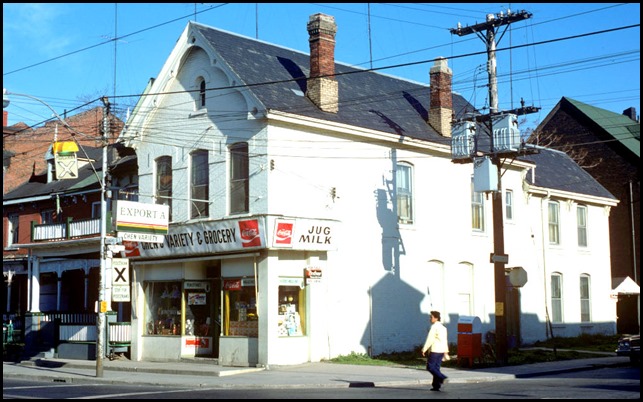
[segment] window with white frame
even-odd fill
[[[19,224],[19,213],[12,213],[8,215],[8,233],[6,247],[10,247],[14,244],[18,244]]]
[[[249,165],[248,144],[244,142],[231,145],[229,149],[230,153],[230,176],[229,187],[230,193],[229,197],[230,205],[229,204],[230,214],[244,213],[249,212]]]
[[[207,217],[209,214],[209,175],[208,150],[198,150],[191,153],[191,193],[190,197],[191,201],[191,218]]]
[[[586,274],[582,274],[580,277],[580,313],[581,322],[591,322],[590,299],[590,276]]]
[[[549,236],[549,244],[553,244],[556,245],[560,244],[560,221],[559,223],[560,213],[559,215],[560,208],[559,203],[554,201],[550,201],[548,205],[548,214]]]
[[[513,220],[513,191],[511,190],[506,190],[505,193],[505,216],[506,220]]]
[[[482,192],[478,192],[474,191],[474,185],[472,177],[471,186],[471,206],[472,228],[475,231],[484,231],[485,228],[484,223],[484,195]]]
[[[412,166],[407,163],[398,163],[396,171],[397,198],[397,214],[399,222],[408,224],[413,222],[413,177]]]
[[[172,160],[171,156],[162,156],[156,159],[156,169],[155,192],[156,204],[168,205],[170,220],[172,216]]]
[[[551,276],[551,301],[552,309],[551,316],[552,322],[556,323],[560,323],[563,321],[562,306],[563,301],[562,286],[562,275],[559,273],[553,273]]]
[[[587,207],[580,204],[577,208],[577,225],[578,247],[587,247]]]

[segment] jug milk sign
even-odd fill
[[[164,239],[164,235],[168,234],[169,214],[169,207],[165,205],[140,203],[122,200],[118,200],[116,207],[116,229],[118,233],[118,237],[122,237],[123,241],[131,241],[153,243],[162,243]]]

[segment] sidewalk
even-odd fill
[[[138,362],[122,359],[103,361],[103,377],[96,378],[96,361],[41,358],[17,363],[3,362],[3,378],[14,378],[75,383],[91,383],[102,382],[116,384],[137,384],[167,386],[217,388],[282,388],[363,387],[405,385],[431,385],[431,376],[426,370],[395,367],[348,365],[324,362],[287,366],[272,366],[268,368],[226,367],[216,365],[214,361],[150,362]],[[479,369],[457,368],[443,368],[443,372],[449,377],[449,384],[507,380],[572,371],[587,370],[609,366],[627,365],[630,361],[627,357],[607,356],[603,357],[503,367]]]

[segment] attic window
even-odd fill
[[[202,77],[201,79],[199,89],[199,105],[198,109],[205,108],[206,104],[206,85],[205,81]]]

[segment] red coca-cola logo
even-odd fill
[[[134,257],[140,256],[140,251],[138,246],[139,246],[138,242],[127,241],[123,241],[123,245],[125,246],[125,252],[124,250],[125,258]]]
[[[242,245],[244,248],[251,247],[261,247],[261,238],[259,230],[259,224],[258,220],[248,220],[244,221],[238,221],[241,235]]]
[[[275,244],[288,245],[292,244],[293,223],[283,222],[278,222],[277,227],[275,231]]]

